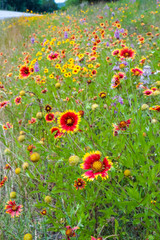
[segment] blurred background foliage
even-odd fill
[[[34,12],[45,12],[43,11],[49,12],[53,12],[53,11],[58,9],[58,7],[54,0],[20,0],[0,0],[0,9],[8,10],[19,11],[26,11],[26,9],[27,9]]]
[[[76,5],[76,6],[81,4],[84,5],[89,3],[89,4],[101,2],[114,2],[119,0],[66,0],[66,1],[64,0],[64,3],[57,3],[53,0],[13,0],[0,0],[0,9],[8,10],[21,11],[26,11],[26,9],[31,10],[34,12],[52,12],[61,8],[63,8],[65,9],[66,7]]]

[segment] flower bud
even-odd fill
[[[29,166],[28,162],[24,162],[22,166],[23,170],[26,170]]]
[[[44,200],[46,204],[47,203],[49,203],[53,200],[52,199],[50,196],[46,196]]]
[[[43,113],[42,112],[38,112],[36,115],[37,120],[38,119],[42,119],[43,115]]]
[[[124,171],[124,175],[127,177],[131,175],[131,171],[127,169]]]
[[[39,153],[35,152],[30,155],[30,160],[33,162],[38,162],[40,158],[40,157]]]
[[[55,84],[56,89],[57,88],[60,88],[61,86],[61,84],[59,82]]]
[[[100,106],[97,104],[93,104],[91,107],[93,111]]]
[[[16,192],[11,192],[10,194],[10,198],[16,198]]]
[[[17,175],[20,174],[21,170],[21,168],[17,168],[16,167],[15,172]]]
[[[19,96],[24,96],[25,95],[25,91],[23,90],[22,91],[21,90],[19,94],[21,95]]]
[[[149,108],[149,105],[145,104],[144,103],[141,107],[141,110],[145,110]]]
[[[25,136],[24,135],[20,135],[17,139],[19,142],[23,142],[25,140]]]
[[[71,157],[70,155],[69,161],[69,165],[71,166],[75,166],[79,163],[79,159],[80,160],[78,156],[74,155],[72,155]]]
[[[11,153],[10,149],[8,148],[7,147],[4,151],[5,156],[6,155],[10,155]]]
[[[27,233],[28,234],[25,234],[23,239],[26,240],[33,240],[33,238],[31,234]]]
[[[153,124],[157,123],[159,121],[156,119],[152,119],[151,122]]]

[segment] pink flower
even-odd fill
[[[31,118],[32,119],[27,121],[29,122],[27,123],[32,124],[36,122],[36,118]]]
[[[12,218],[13,217],[14,219],[14,216],[18,217],[19,216],[21,211],[22,211],[22,207],[24,206],[20,205],[18,205],[20,206],[16,205],[15,201],[10,201],[12,200],[8,201],[6,207],[5,205],[5,209],[7,209],[6,213],[10,214]]]
[[[95,238],[92,236],[91,235],[91,240],[102,240],[102,237]]]
[[[76,235],[74,230],[79,229],[79,227],[77,226],[73,228],[69,227],[71,226],[66,226],[66,232],[67,240],[70,240],[70,237],[75,237]]]

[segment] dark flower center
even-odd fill
[[[115,81],[115,85],[118,85],[120,83],[119,79]]]
[[[129,53],[127,52],[123,54],[125,55],[123,56],[128,57],[129,55]]]
[[[66,123],[68,126],[72,126],[74,122],[74,119],[70,117],[66,119]]]
[[[28,69],[25,69],[24,72],[25,74],[29,74],[29,73]]]
[[[53,119],[52,115],[48,115],[48,119],[51,120]]]

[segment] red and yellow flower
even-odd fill
[[[15,104],[18,105],[21,103],[21,96],[17,97],[14,99]]]
[[[132,72],[134,76],[141,76],[143,74],[143,70],[139,68],[132,68],[131,71]]]
[[[20,67],[19,74],[20,79],[24,79],[29,77],[31,74],[30,68],[28,66],[24,65]]]
[[[13,125],[8,122],[4,125],[3,124],[3,129],[6,130],[11,129],[9,128],[13,128]]]
[[[47,213],[46,209],[44,209],[39,213],[42,215],[46,215]]]
[[[0,109],[7,106],[9,103],[9,101],[2,101],[4,102],[0,102]]]
[[[48,122],[53,122],[54,118],[54,114],[50,112],[51,113],[46,114],[45,116],[45,120]]]
[[[28,120],[28,124],[32,124],[36,123],[36,118],[33,118],[32,116],[31,120]]]
[[[118,124],[116,125],[117,124],[112,124],[114,128],[113,131],[113,135],[116,136],[117,136],[119,131],[122,130],[122,131],[126,131],[126,130],[129,126],[131,122],[131,118],[126,121],[122,121]]]
[[[102,154],[98,151],[92,151],[94,152],[86,153],[83,158],[83,163],[81,164],[81,168],[88,171],[83,174],[82,176],[85,178],[87,178],[87,180],[92,181],[99,176],[101,176],[102,179],[104,179],[108,178],[108,172],[111,168],[112,166],[112,162],[106,157],[102,160],[104,161],[100,161],[101,155]]]
[[[118,49],[116,49],[112,51],[112,55],[114,56],[119,55],[120,50]]]
[[[55,52],[54,54],[53,52],[51,53],[47,56],[47,59],[51,61],[52,60],[54,60],[58,58],[59,54],[60,53]]]
[[[92,236],[91,235],[91,240],[103,240],[102,237],[95,238]]]
[[[8,179],[6,175],[0,183],[0,189],[2,187],[7,180]]]
[[[77,226],[73,228],[69,227],[71,226],[66,226],[66,233],[65,231],[67,238],[67,240],[70,240],[70,237],[76,237],[76,235],[75,230],[80,228]]]
[[[147,96],[148,96],[152,95],[153,91],[154,90],[146,89],[147,90],[143,91],[143,94]]]
[[[52,127],[50,130],[52,135],[54,132],[54,136],[55,140],[57,138],[63,137],[61,136],[65,134],[64,133],[60,131],[61,130],[57,127]]]
[[[76,189],[77,190],[79,190],[80,188],[80,190],[84,188],[85,188],[86,184],[86,183],[82,178],[78,178],[77,181],[75,179],[74,183],[75,181],[74,186]]]
[[[132,48],[130,49],[127,47],[123,47],[125,48],[120,49],[119,55],[121,56],[119,57],[126,58],[134,58],[135,54],[135,52]]]
[[[23,205],[22,207],[22,205],[17,206],[19,205],[16,205],[15,201],[10,201],[12,200],[8,201],[6,206],[5,207],[6,211],[7,209],[6,213],[10,214],[12,218],[13,216],[13,219],[15,215],[17,218],[20,214],[22,210]]]
[[[154,107],[149,108],[149,110],[152,110],[160,112],[160,105],[157,105]]]
[[[78,131],[79,125],[80,120],[81,122],[81,118],[80,114],[72,110],[69,110],[61,114],[59,118],[58,119],[58,123],[60,128],[62,132],[73,132]]]

